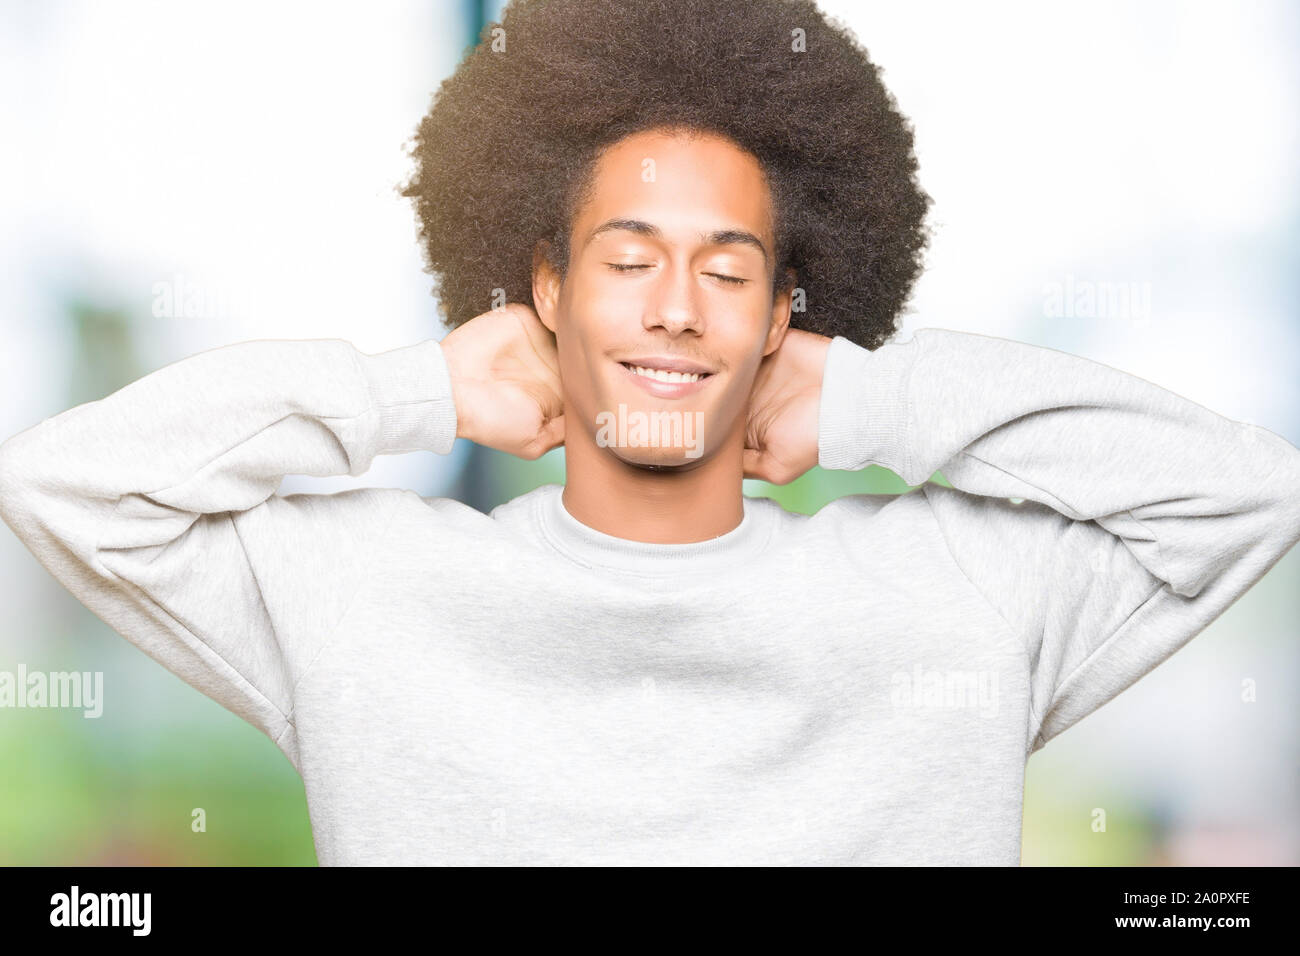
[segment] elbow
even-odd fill
[[[1260,469],[1251,476],[1243,476],[1242,486],[1260,508],[1270,537],[1283,538],[1286,548],[1300,539],[1300,449],[1281,437],[1249,425],[1247,433],[1251,446],[1257,446],[1263,441],[1271,453],[1265,477],[1259,478]]]
[[[1300,453],[1288,459],[1272,473],[1266,483],[1267,507],[1261,514],[1260,534],[1273,541],[1272,547],[1279,557],[1291,548],[1300,538]]]
[[[11,438],[0,445],[0,515],[8,521],[23,484],[22,471],[18,453],[15,448],[15,439]]]
[[[1300,537],[1300,451],[1291,446],[1284,460],[1275,471],[1270,482],[1273,495],[1279,515],[1284,519],[1294,541]]]
[[[1282,512],[1286,517],[1290,531],[1290,540],[1293,545],[1300,537],[1300,469],[1294,469],[1291,474],[1290,479],[1282,490],[1283,496],[1281,504]]]
[[[21,433],[0,444],[0,517],[16,530],[24,515],[30,514],[34,490],[38,483],[30,452],[26,450],[26,433]]]

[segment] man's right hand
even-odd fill
[[[478,315],[446,335],[441,344],[451,377],[457,420],[457,436],[526,459],[533,460],[564,443],[564,416],[555,335],[544,326],[532,308],[517,302]]]

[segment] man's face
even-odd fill
[[[591,197],[572,224],[568,275],[560,286],[544,265],[534,279],[538,316],[556,335],[565,404],[566,446],[585,439],[628,463],[643,466],[691,466],[707,460],[724,447],[738,453],[743,441],[750,391],[761,359],[779,346],[789,315],[789,291],[773,298],[774,224],[771,198],[757,158],[714,134],[690,138],[649,130],[625,138],[606,150],[597,164]]]

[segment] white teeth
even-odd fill
[[[696,382],[703,376],[697,373],[691,373],[673,372],[636,366],[630,366],[635,374],[651,378],[666,383]]]

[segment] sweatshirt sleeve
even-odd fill
[[[1228,419],[1139,377],[1069,353],[990,336],[930,328],[870,351],[838,336],[826,356],[819,427],[819,464],[832,469],[889,468],[924,494],[955,563],[1023,642],[1030,671],[1031,715],[1026,740],[1027,755],[1127,688],[1198,634],[1268,571],[1300,538],[1300,450],[1269,430]],[[940,470],[952,488],[926,480]]]
[[[422,450],[449,453],[455,440],[456,418],[449,376],[439,341],[433,339],[378,354],[364,354],[343,339],[247,341],[205,351],[160,368],[100,400],[78,405],[11,437],[0,446],[0,515],[45,568],[90,610],[159,663],[271,737],[297,765],[297,745],[292,723],[294,687],[341,619],[358,588],[403,492],[396,489],[362,488],[331,494],[276,494],[283,475],[361,475],[377,455]]]

